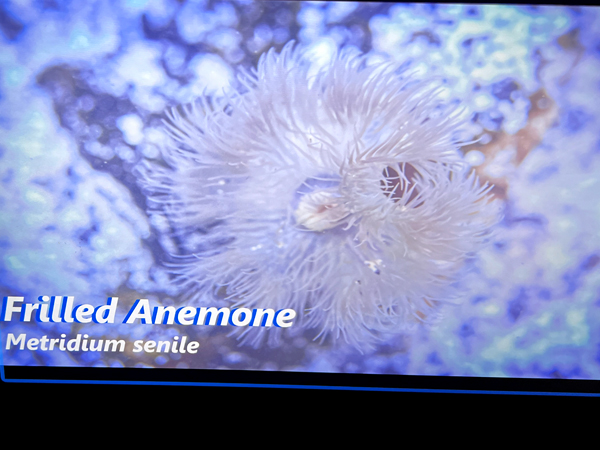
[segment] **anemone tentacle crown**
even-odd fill
[[[418,81],[386,63],[369,64],[365,55],[342,51],[315,73],[302,52],[289,44],[278,54],[271,50],[260,59],[257,69],[240,77],[240,91],[224,98],[203,98],[182,110],[172,110],[168,128],[174,144],[162,152],[166,164],[147,164],[141,181],[150,198],[150,213],[164,215],[169,224],[167,235],[179,243],[178,262],[170,267],[177,284],[200,303],[211,304],[219,287],[234,304],[250,308],[294,308],[303,322],[294,326],[311,326],[360,347],[387,333],[403,331],[419,322],[436,320],[440,304],[454,297],[450,288],[465,260],[483,246],[499,216],[499,208],[461,159],[455,134],[462,124],[458,108],[443,108],[436,83]]]

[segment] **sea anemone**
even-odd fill
[[[168,220],[167,234],[178,246],[169,269],[177,286],[195,302],[214,305],[218,293],[237,307],[295,309],[299,316],[293,327],[316,327],[322,336],[341,338],[360,348],[389,333],[396,333],[438,318],[441,304],[455,298],[451,287],[465,261],[487,241],[492,225],[498,221],[498,206],[461,158],[456,134],[462,124],[460,108],[445,106],[439,97],[440,82],[419,80],[390,63],[370,63],[365,55],[343,50],[317,69],[309,62],[305,52],[288,43],[279,54],[272,50],[261,57],[257,69],[239,76],[240,89],[233,95],[205,98],[170,113],[167,128],[174,144],[163,150],[164,164],[146,163],[140,180],[149,198],[150,214],[160,214]]]

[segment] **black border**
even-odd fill
[[[429,376],[378,374],[354,374],[295,372],[277,372],[246,370],[220,370],[140,368],[40,367],[32,366],[4,366],[4,382],[9,383],[57,383],[118,384],[179,385],[280,388],[384,391],[443,392],[483,394],[507,394],[600,396],[600,380],[593,380],[474,377],[458,376]]]

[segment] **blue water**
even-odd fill
[[[463,132],[467,138],[480,137],[480,143],[464,149],[465,157],[483,176],[503,188],[497,194],[504,207],[504,220],[496,227],[493,242],[467,263],[456,305],[447,305],[440,323],[405,334],[387,334],[376,347],[363,353],[332,336],[313,342],[318,330],[295,328],[274,345],[244,346],[225,329],[208,330],[164,325],[91,325],[2,323],[2,333],[27,333],[31,337],[84,333],[99,337],[159,340],[185,334],[203,343],[197,355],[165,355],[5,351],[5,363],[29,365],[141,366],[494,376],[600,378],[600,271],[600,171],[598,154],[600,106],[600,17],[596,8],[379,4],[347,2],[276,3],[276,2],[139,1],[5,2],[0,15],[0,295],[20,295],[33,302],[39,295],[74,295],[79,303],[104,304],[108,296],[119,296],[122,316],[137,297],[158,305],[180,304],[184,296],[170,282],[165,253],[178,251],[181,243],[173,239],[163,216],[147,216],[147,199],[137,182],[135,169],[145,160],[159,161],[164,138],[163,112],[169,107],[188,103],[202,95],[219,95],[238,89],[237,73],[255,66],[261,54],[293,40],[307,47],[317,64],[341,47],[355,47],[374,61],[391,59],[422,77],[442,80],[447,101],[461,100],[470,122]],[[504,143],[492,151],[488,141],[502,138]]]

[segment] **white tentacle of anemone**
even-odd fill
[[[188,107],[171,112],[168,130],[175,144],[162,152],[167,165],[146,163],[140,180],[149,196],[152,214],[164,214],[170,225],[170,237],[182,243],[177,263],[170,267],[179,286],[201,304],[212,305],[216,289],[225,287],[232,304],[251,308],[296,309],[299,319],[293,326],[310,326],[360,347],[389,332],[395,333],[437,318],[440,303],[454,299],[451,287],[464,260],[483,246],[499,216],[499,205],[488,196],[490,186],[481,186],[473,173],[469,174],[459,154],[454,134],[461,125],[458,108],[444,108],[438,97],[438,85],[404,75],[389,64],[368,64],[365,56],[343,51],[313,77],[303,53],[289,44],[278,54],[271,50],[261,58],[256,71],[240,76],[241,91],[235,95],[220,99],[203,98]]]

